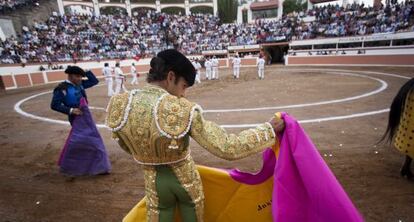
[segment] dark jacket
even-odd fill
[[[53,97],[51,103],[51,109],[65,114],[69,116],[69,120],[72,124],[73,117],[70,113],[70,108],[79,108],[80,100],[83,96],[86,100],[87,98],[85,89],[89,88],[98,84],[99,81],[91,71],[84,73],[88,79],[82,81],[81,85],[77,86],[68,81],[65,81],[61,83],[54,89],[53,93]]]

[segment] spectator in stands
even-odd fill
[[[44,22],[36,21],[33,27],[23,27],[21,36],[8,38],[0,43],[0,63],[20,63],[24,58],[28,62],[63,62],[83,60],[121,59],[137,57],[137,55],[152,56],[157,52],[164,49],[174,47],[187,54],[199,54],[206,50],[224,50],[233,45],[248,45],[266,42],[284,41],[330,37],[337,37],[414,30],[414,0],[409,2],[393,4],[378,9],[355,3],[344,8],[339,6],[325,6],[287,15],[278,21],[266,21],[258,20],[256,24],[222,24],[217,16],[200,14],[188,16],[174,15],[144,10],[136,11],[132,17],[124,15],[103,15],[98,18],[93,16],[79,15],[66,15],[61,17],[56,13],[52,14],[48,20]],[[307,15],[316,17],[313,22],[303,22],[302,18]],[[27,0],[0,0],[0,5],[7,3]]]
[[[5,13],[9,13],[21,8],[32,6],[39,6],[39,1],[37,0],[0,0],[0,13],[4,14]]]

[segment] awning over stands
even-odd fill
[[[278,7],[278,0],[268,0],[270,1],[259,2],[255,2],[251,3],[250,8],[253,11],[262,10],[273,9],[277,9]]]
[[[226,50],[210,50],[208,51],[202,51],[202,55],[204,56],[208,55],[206,56],[221,55],[227,55],[228,53],[228,51]]]
[[[229,52],[253,52],[260,51],[261,48],[260,45],[256,44],[257,45],[251,45],[235,46],[229,46],[228,49]]]
[[[262,47],[271,46],[284,46],[284,45],[288,46],[289,44],[289,42],[277,42],[273,43],[265,43],[261,44]]]
[[[204,58],[204,56],[202,55],[187,55],[187,58],[192,59],[198,59],[199,60]]]
[[[311,3],[316,4],[328,2],[333,2],[337,0],[310,0]]]

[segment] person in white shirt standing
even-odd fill
[[[119,94],[121,92],[121,88],[124,92],[128,92],[128,91],[125,86],[125,81],[126,77],[123,72],[120,66],[119,62],[117,62],[115,67],[115,71],[116,87],[115,94]]]
[[[132,85],[138,85],[138,75],[134,62],[133,64],[132,62],[130,71],[133,78],[131,82]]]
[[[195,83],[199,83],[201,82],[200,79],[199,73],[197,69],[197,64],[196,60],[192,59],[190,59],[191,64],[192,64],[196,71]]]
[[[211,74],[212,68],[212,64],[209,58],[207,57],[206,61],[205,61],[204,65],[206,69],[206,79],[209,80],[213,77],[211,75],[212,73]]]
[[[196,70],[196,76],[195,80],[197,83],[201,83],[201,69],[202,67],[199,61],[198,60],[197,58],[194,63],[196,65],[194,66]]]
[[[236,80],[237,79],[240,77],[240,68],[241,60],[237,54],[233,59],[232,61],[233,65],[233,76]]]
[[[219,77],[218,69],[219,65],[219,63],[218,59],[214,56],[212,60],[212,79],[218,79]]]
[[[108,97],[112,97],[114,93],[113,88],[113,70],[110,68],[108,63],[105,63],[102,72],[105,78],[105,79],[107,86],[108,94],[107,92]]]
[[[264,79],[264,72],[265,60],[264,60],[262,55],[260,55],[257,61],[258,73],[259,79]]]

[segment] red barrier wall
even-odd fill
[[[33,85],[41,84],[45,83],[43,78],[43,74],[41,73],[31,73],[31,75],[30,73]]]
[[[13,87],[15,87],[12,76],[10,75],[6,75],[8,76],[2,76],[3,80],[3,82],[6,88]]]
[[[15,75],[15,79],[16,81],[17,87],[22,87],[31,86],[31,85],[28,74],[21,74],[19,75]]]
[[[348,56],[344,55],[342,56],[300,56],[302,57],[289,56],[288,61],[288,65],[307,65],[305,64],[314,65],[319,65],[317,64],[326,65],[353,65],[357,64],[370,65],[414,65],[414,55],[360,55]]]

